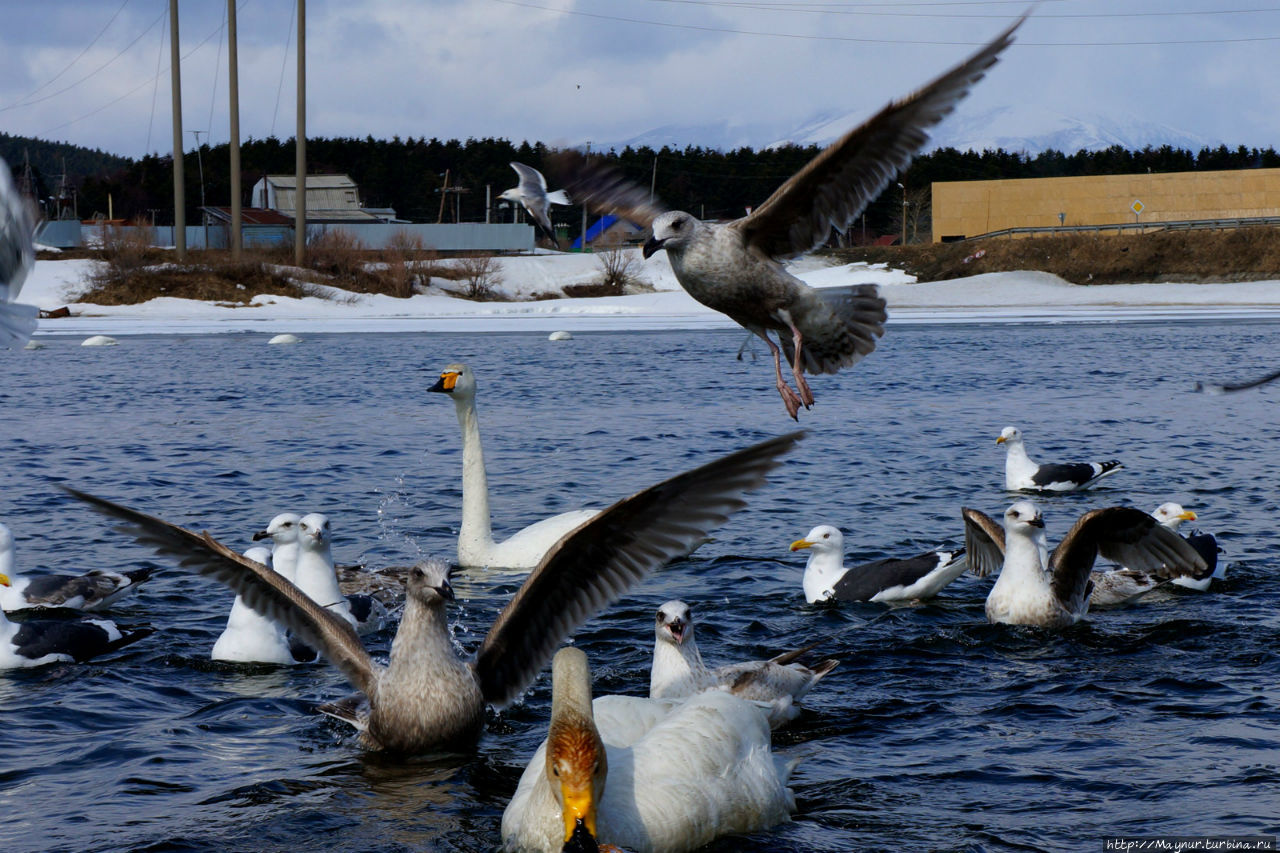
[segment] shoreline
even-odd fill
[[[530,295],[592,280],[600,272],[593,255],[538,255],[503,259],[504,291],[517,301],[475,302],[431,291],[404,299],[338,291],[337,298],[256,296],[245,306],[162,297],[137,305],[104,306],[72,302],[94,260],[39,261],[18,300],[45,309],[71,306],[74,317],[40,320],[36,338],[107,335],[262,333],[431,333],[659,331],[738,328],[730,319],[697,303],[681,289],[667,263],[656,259],[642,266],[638,277],[648,291],[627,296],[528,300]],[[817,288],[869,283],[878,285],[888,304],[889,327],[907,325],[1280,321],[1280,281],[1197,284],[1175,283],[1075,285],[1045,272],[999,272],[940,282],[919,283],[901,270],[859,263],[828,267],[822,258],[808,258],[790,268],[800,279]]]

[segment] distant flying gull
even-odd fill
[[[1007,452],[1005,470],[1006,489],[1012,491],[1062,492],[1088,488],[1102,478],[1124,468],[1119,461],[1046,464],[1037,464],[1028,457],[1021,432],[1017,427],[1008,426],[1004,428],[996,443],[1005,445]]]
[[[772,753],[770,729],[757,706],[722,691],[709,691],[681,702],[609,695],[592,700],[591,675],[585,652],[569,646],[556,653],[552,666],[552,706],[547,737],[529,761],[501,821],[502,850],[544,853],[582,853],[596,850],[678,853],[700,849],[724,835],[753,833],[788,820],[797,805],[788,783],[798,760],[786,760]],[[724,849],[741,849],[732,842]]]
[[[1208,573],[1199,578],[1173,574],[1158,570],[1147,572],[1125,567],[1107,571],[1093,571],[1090,577],[1095,587],[1090,601],[1095,606],[1111,606],[1128,604],[1144,595],[1169,583],[1199,591],[1207,591],[1213,579],[1225,578],[1225,564],[1219,565],[1218,558],[1219,548],[1215,538],[1210,534],[1197,531],[1189,536],[1182,537],[1205,561]],[[1196,514],[1177,503],[1167,502],[1156,508],[1151,516],[1170,531],[1176,532],[1184,521],[1196,520]]]
[[[827,601],[868,601],[881,602],[921,600],[931,598],[965,571],[964,549],[949,551],[931,551],[907,558],[887,558],[849,568],[843,566],[843,535],[839,529],[830,525],[819,525],[811,530],[805,537],[790,544],[790,551],[811,549],[803,579],[803,590],[808,603]]]
[[[404,612],[385,667],[371,659],[348,621],[317,603],[282,576],[224,546],[207,533],[198,534],[143,513],[64,486],[68,493],[125,522],[121,528],[160,553],[177,557],[181,565],[226,584],[261,614],[277,620],[323,653],[368,700],[368,715],[350,721],[362,729],[367,747],[401,753],[471,748],[483,730],[485,703],[501,707],[518,698],[568,635],[654,570],[679,555],[745,505],[744,494],[762,485],[766,474],[803,436],[798,433],[771,439],[675,477],[618,502],[559,542],[525,581],[488,632],[472,660],[458,658],[448,626],[445,603],[453,598],[447,563],[430,559],[410,569]]]
[[[836,373],[873,351],[884,330],[885,304],[874,285],[817,292],[786,271],[781,262],[821,247],[835,230],[844,232],[928,141],[927,130],[942,120],[995,63],[1022,21],[1022,17],[986,47],[915,94],[891,104],[824,150],[748,215],[723,225],[701,221],[686,212],[664,210],[652,201],[650,189],[627,181],[615,169],[571,151],[557,156],[570,194],[576,201],[602,213],[613,213],[653,230],[642,252],[646,258],[665,249],[678,282],[695,300],[726,315],[765,341],[774,357],[777,389],[790,416],[797,419],[799,407],[812,405],[814,398],[803,373]],[[793,391],[783,378],[780,361],[785,353],[798,389]],[[776,332],[782,349],[767,335]]]
[[[29,202],[19,193],[12,180],[7,165],[0,158],[0,347],[16,348],[24,345],[36,327],[38,311],[34,306],[15,304],[22,286],[34,263],[34,249],[33,238],[35,222]]]
[[[499,195],[500,199],[519,203],[526,209],[540,231],[551,243],[553,247],[559,244],[549,218],[549,212],[551,204],[568,205],[572,203],[563,190],[548,192],[545,178],[538,170],[524,164],[514,161],[509,164],[518,174],[519,182],[517,187],[505,190]]]
[[[1280,378],[1280,369],[1253,380],[1236,383],[1220,384],[1208,383],[1197,381],[1193,390],[1213,395],[1217,395],[1245,390],[1261,386]]]
[[[121,572],[93,570],[81,575],[42,575],[24,576],[16,573],[15,545],[12,533],[6,525],[0,522],[0,570],[8,579],[8,583],[0,588],[0,608],[9,612],[31,608],[65,608],[92,611],[105,610],[125,594],[130,593],[151,576],[153,569],[145,568]]]
[[[492,532],[487,478],[475,401],[477,382],[474,372],[467,365],[455,363],[445,367],[438,380],[428,391],[446,394],[452,398],[462,434],[462,508],[457,550],[458,564],[465,568],[530,569],[537,565],[562,536],[596,515],[600,511],[594,509],[574,510],[541,520],[516,532],[501,542],[495,541]]]
[[[649,698],[685,698],[708,689],[722,689],[742,699],[769,704],[769,724],[774,727],[797,717],[798,711],[796,705],[823,677],[838,665],[838,660],[826,659],[813,668],[796,663],[801,652],[788,652],[768,660],[723,665],[712,669],[703,662],[695,637],[691,609],[685,602],[672,600],[663,604],[656,613],[654,653],[651,668]]]
[[[58,662],[83,662],[131,644],[153,633],[151,628],[123,630],[110,620],[96,618],[28,620],[20,623],[10,622],[0,610],[0,669],[28,668]],[[9,579],[0,573],[0,587],[8,585]]]
[[[1051,554],[1048,550],[1042,514],[1036,505],[1026,500],[1015,503],[1004,512],[1004,527],[981,511],[967,508],[961,509],[966,528],[966,546],[972,571],[982,578],[999,569],[1000,574],[987,598],[986,613],[990,622],[1064,628],[1082,618],[1088,611],[1092,589],[1090,574],[1098,555],[1144,572],[1160,571],[1169,576],[1180,574],[1202,577],[1209,573],[1205,562],[1187,542],[1141,510],[1120,506],[1085,512]]]

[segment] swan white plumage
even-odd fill
[[[535,523],[517,532],[502,542],[495,542],[492,533],[487,478],[475,404],[476,376],[467,365],[455,363],[447,366],[429,391],[449,394],[453,399],[462,433],[463,449],[463,496],[462,517],[458,540],[458,564],[465,568],[479,567],[517,569],[530,569],[536,566],[549,549],[566,534],[597,515],[600,510],[580,510],[563,513]]]
[[[722,691],[708,691],[683,701],[605,695],[592,702],[587,656],[578,648],[561,648],[553,662],[553,700],[549,735],[531,759],[502,818],[502,839],[506,851],[562,851],[571,840],[591,850],[596,840],[640,853],[648,851],[685,851],[698,848],[723,835],[757,831],[788,820],[796,801],[787,783],[795,764],[771,754],[769,723],[760,707]]]

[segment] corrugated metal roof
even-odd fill
[[[356,188],[357,184],[347,175],[306,175],[306,184],[308,192],[314,189]],[[296,175],[269,175],[264,178],[279,189],[296,189]]]

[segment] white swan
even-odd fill
[[[465,364],[450,364],[442,372],[439,380],[428,390],[450,394],[455,405],[463,439],[463,496],[462,517],[458,540],[458,564],[464,568],[477,567],[520,569],[532,569],[561,537],[597,515],[600,510],[580,510],[563,513],[535,523],[517,532],[501,543],[495,541],[492,534],[488,487],[475,403],[476,380],[473,371]]]
[[[571,839],[581,845],[574,849],[595,849],[595,840],[637,852],[694,850],[723,835],[760,830],[788,820],[796,804],[787,783],[794,764],[771,754],[769,727],[763,710],[724,691],[707,691],[684,701],[605,696],[592,702],[587,656],[577,647],[561,648],[553,660],[553,696],[549,735],[531,759],[502,818],[502,839],[506,851],[561,851]]]

